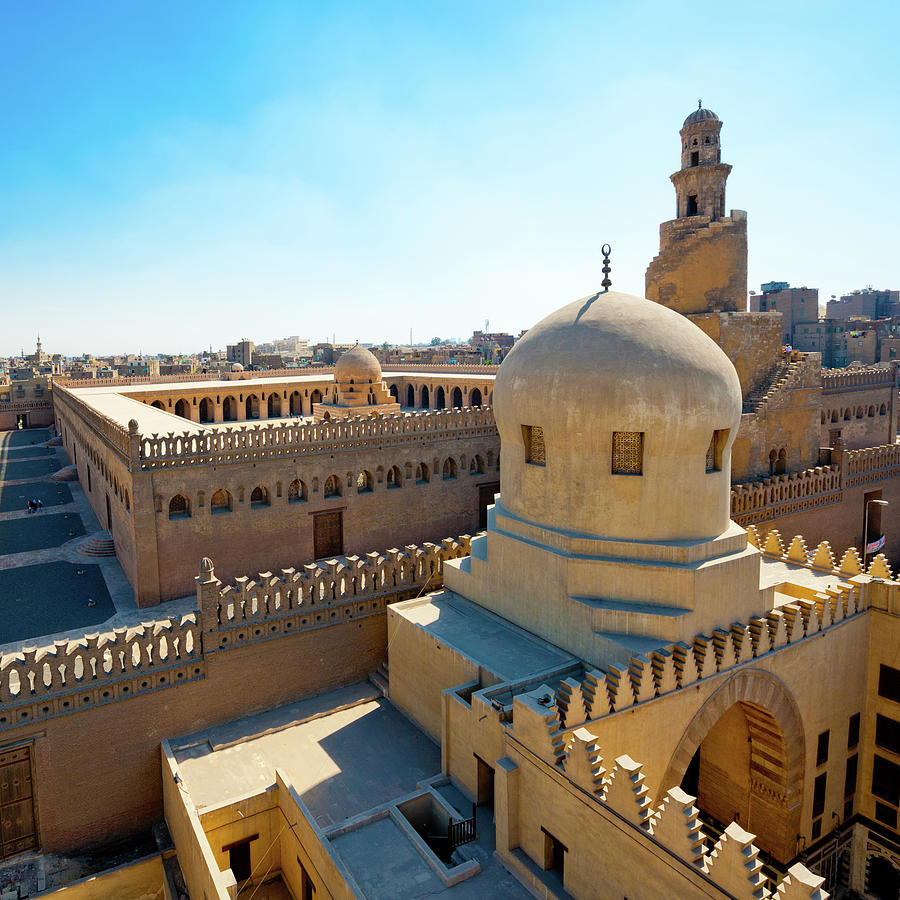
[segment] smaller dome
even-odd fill
[[[682,128],[710,121],[720,121],[717,115],[711,110],[700,107],[692,112],[684,121]]]
[[[244,366],[240,363],[236,362],[232,364],[231,369],[232,372],[240,372],[244,371]]]
[[[335,366],[334,378],[335,382],[344,383],[367,384],[380,383],[382,379],[382,369],[376,357],[367,348],[356,345],[341,355]]]

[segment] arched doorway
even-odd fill
[[[452,394],[452,408],[458,408],[462,407],[463,403],[462,394],[461,390],[458,386],[454,388]]]
[[[745,670],[734,675],[708,699],[692,719],[669,764],[660,793],[677,784],[694,797],[700,812],[723,828],[735,820],[745,829],[756,835],[755,844],[781,862],[788,862],[797,854],[800,833],[805,747],[802,723],[795,703],[784,685],[769,673],[758,670]]]
[[[407,391],[407,400],[406,404],[408,407],[415,408],[415,394],[413,386],[409,384]]]
[[[183,399],[181,399],[176,402],[174,410],[175,414],[184,418],[190,419],[189,409],[189,405],[187,401]]]
[[[781,474],[785,474],[786,470],[786,452],[783,447],[779,452],[775,466],[775,470],[774,474],[778,475]]]
[[[272,393],[268,395],[267,406],[267,412],[268,418],[281,417],[281,397],[276,393]]]
[[[423,386],[421,390],[421,407],[424,409],[430,409],[430,395],[429,390],[427,386]]]
[[[481,392],[478,388],[474,388],[471,393],[469,406],[474,407],[482,407],[482,396]]]
[[[893,900],[900,895],[900,871],[886,858],[875,855],[870,855],[867,860],[866,887],[867,894],[880,900]]]
[[[314,389],[310,396],[310,404],[322,403],[322,395],[320,390]]]
[[[237,403],[234,397],[230,396],[225,396],[223,403],[223,421],[237,421]]]
[[[214,418],[213,411],[213,402],[207,398],[203,398],[200,403],[199,412],[200,421],[204,423],[212,422]]]
[[[444,388],[441,386],[439,386],[436,393],[435,409],[444,409],[446,406],[446,400]]]

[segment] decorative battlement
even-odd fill
[[[754,528],[748,529],[750,543],[759,548],[763,556],[838,576],[845,583],[820,590],[795,584],[782,585],[780,590],[791,599],[761,616],[755,616],[745,623],[736,622],[717,629],[711,634],[699,634],[690,643],[678,642],[644,654],[632,656],[627,665],[610,665],[606,672],[588,670],[583,681],[565,679],[553,699],[558,718],[548,722],[549,733],[560,728],[568,731],[712,677],[826,631],[863,612],[871,606],[869,579],[892,580],[892,572],[882,553],[873,559],[866,574],[855,548],[847,549],[837,565],[829,543],[824,541],[810,554],[802,537],[796,535],[786,552],[777,529],[770,531],[763,544]]]
[[[793,473],[766,477],[759,481],[736,484],[731,487],[731,517],[743,527],[800,511],[842,502],[843,490],[900,476],[900,445],[883,445],[850,451],[841,451],[837,454],[838,462]]]
[[[825,880],[799,863],[792,866],[780,882],[769,890],[753,834],[746,831],[736,822],[731,822],[715,842],[703,830],[694,798],[679,787],[670,788],[657,807],[653,808],[642,765],[625,754],[609,760],[604,757],[596,736],[586,726],[570,730],[563,725],[560,708],[548,686],[542,685],[535,690],[516,696],[511,736],[579,788],[596,803],[613,811],[633,828],[652,838],[693,870],[701,873],[732,897],[762,900],[776,896],[780,900],[827,900],[828,894],[821,889]],[[569,737],[564,741],[562,735],[565,730]]]
[[[775,516],[787,514],[840,502],[842,498],[842,474],[840,465],[827,465],[788,474],[772,476],[755,483],[744,483],[731,486],[731,516],[743,527]]]
[[[386,604],[443,585],[443,561],[469,555],[472,537],[464,534],[457,539],[367,554],[364,560],[354,556],[283,570],[280,576],[262,572],[257,579],[238,577],[233,585],[222,587],[208,558],[202,561],[197,579],[198,609],[180,617],[167,617],[53,642],[45,647],[27,645],[0,658],[0,733],[13,727],[205,678],[209,654],[385,612]]]
[[[85,421],[92,431],[117,455],[127,463],[130,457],[130,443],[128,430],[111,419],[98,412],[83,400],[64,387],[60,386],[54,390],[55,402],[58,411],[65,410]]]
[[[358,417],[319,422],[277,422],[264,425],[253,425],[199,433],[193,432],[138,438],[140,468],[144,470],[191,465],[217,465],[256,459],[265,459],[359,449],[371,444],[381,446],[419,441],[423,435],[435,436],[438,432],[451,433],[456,437],[494,434],[496,430],[492,408],[484,407],[402,413],[394,416]]]
[[[846,369],[822,370],[822,384],[823,394],[840,393],[856,387],[869,387],[891,386],[896,384],[896,370],[893,365]]]
[[[401,550],[393,548],[382,553],[370,552],[363,558],[351,556],[306,565],[300,570],[289,568],[276,575],[266,572],[253,579],[243,575],[224,588],[215,577],[211,559],[203,559],[197,579],[197,598],[202,617],[204,634],[210,636],[203,648],[209,652],[231,648],[238,643],[266,639],[301,630],[384,612],[386,603],[408,598],[413,593],[442,586],[444,560],[469,556],[472,536],[464,535],[455,540],[447,537],[440,545],[426,543],[421,547],[410,545]]]

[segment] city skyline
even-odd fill
[[[442,10],[271,3],[249,12],[239,4],[132,5],[126,13],[114,4],[94,2],[63,11],[38,4],[2,13],[8,41],[1,91],[9,138],[0,149],[0,186],[7,214],[0,226],[0,288],[5,318],[0,356],[31,350],[37,331],[50,353],[175,352],[176,347],[224,346],[242,333],[398,343],[445,334],[468,335],[490,317],[492,330],[517,333],[560,304],[599,288],[602,243],[611,242],[614,287],[643,295],[644,272],[658,244],[657,223],[674,216],[674,193],[667,177],[679,167],[678,127],[700,98],[723,119],[723,160],[733,165],[726,207],[749,211],[749,286],[776,279],[819,287],[821,301],[867,285],[895,287],[893,206],[900,193],[895,165],[897,63],[888,46],[898,12],[863,2],[849,22],[836,4],[760,5],[750,14],[723,9],[697,27],[663,4],[640,3],[619,10],[568,3],[551,14],[536,5],[461,6]]]

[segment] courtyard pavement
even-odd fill
[[[193,596],[174,601],[148,611],[138,608],[130,585],[116,557],[92,558],[78,552],[81,545],[97,536],[107,537],[78,482],[56,483],[50,475],[69,462],[62,447],[47,447],[52,432],[46,429],[30,429],[0,433],[0,655],[19,652],[25,644],[45,646],[56,640],[79,638],[86,632],[136,625],[145,620],[189,613],[196,605]],[[40,499],[45,507],[38,512],[27,512],[27,499]]]

